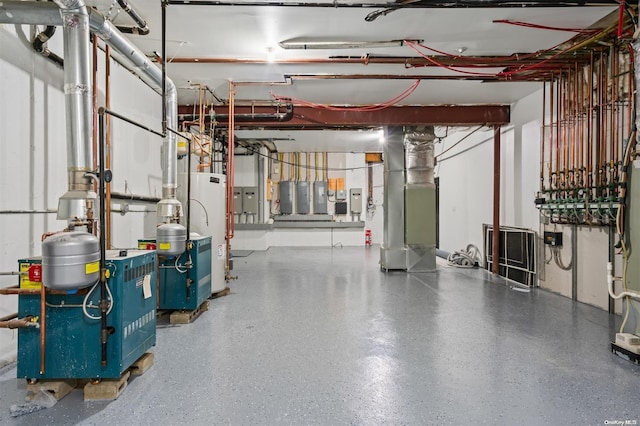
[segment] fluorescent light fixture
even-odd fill
[[[344,49],[367,48],[379,48],[404,46],[408,42],[416,44],[422,43],[424,40],[403,40],[375,41],[338,41],[315,39],[307,39],[297,38],[280,42],[279,46],[284,49],[296,49],[300,50],[323,49]]]

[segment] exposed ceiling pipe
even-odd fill
[[[126,68],[159,94],[162,94],[162,72],[139,49],[128,41],[117,29],[114,25],[98,12],[91,10],[88,14],[88,28],[119,54],[124,59],[123,64]],[[62,20],[59,8],[52,3],[40,2],[6,1],[0,3],[0,23],[42,25],[62,25]],[[177,140],[174,134],[168,132],[163,142],[162,172],[163,196],[158,206],[158,217],[174,217],[181,211],[181,203],[176,199],[177,179]],[[169,128],[177,129],[177,91],[174,83],[167,77],[166,82],[166,120]],[[90,164],[91,154],[90,138],[91,108],[90,90],[87,90],[87,104],[85,113],[89,124],[87,138],[89,148],[87,164]],[[87,51],[85,59],[86,63],[87,84],[90,84],[89,47],[89,38],[87,33],[86,38]],[[66,77],[67,70],[65,68],[65,92],[67,92]],[[75,72],[75,65],[68,72]],[[65,59],[69,55],[65,49]]]
[[[231,6],[252,7],[263,6],[319,8],[377,8],[386,7],[391,8],[401,6],[405,8],[474,8],[502,7],[575,7],[613,5],[619,5],[618,1],[614,0],[523,0],[518,1],[508,0],[466,0],[462,1],[438,0],[422,0],[403,5],[399,3],[378,3],[372,2],[366,3],[362,2],[358,3],[342,2],[314,2],[262,1],[246,1],[200,0],[169,0],[168,4],[172,5],[193,6]]]
[[[150,30],[145,19],[125,0],[117,0],[119,5],[133,20],[137,26],[135,27],[121,26],[117,26],[117,29],[124,33],[140,35],[145,35],[149,34]]]
[[[276,113],[272,114],[258,113],[254,114],[250,113],[246,114],[235,114],[234,117],[235,122],[283,122],[290,121],[294,115],[294,108],[293,104],[289,103],[285,105],[287,110],[283,113]],[[217,123],[227,123],[229,120],[229,114],[220,114],[216,113],[213,117],[210,115],[205,116],[204,119],[205,123],[211,122],[212,117]],[[195,121],[199,119],[198,114],[183,114],[178,116],[178,121]]]
[[[323,64],[359,64],[363,65],[376,64],[397,64],[409,66],[437,67],[434,63],[422,57],[410,56],[386,56],[365,55],[361,56],[334,56],[323,58],[292,58],[269,61],[265,59],[247,58],[232,58],[192,57],[180,57],[172,58],[171,63],[228,64],[259,64],[300,65]],[[506,56],[467,56],[459,58],[434,54],[431,58],[441,64],[449,66],[483,68],[497,68],[527,64],[536,64],[546,57],[524,59],[514,54]],[[545,63],[558,64],[566,62],[558,58]],[[583,60],[588,61],[588,55],[584,54]]]
[[[58,219],[83,222],[92,216],[96,195],[93,189],[91,178],[85,175],[93,171],[92,156],[92,117],[89,24],[89,13],[83,0],[54,0],[59,7],[62,20],[64,39],[64,56],[66,64],[64,68],[64,89],[66,118],[68,191],[60,198],[58,208]]]

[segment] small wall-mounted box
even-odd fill
[[[352,214],[362,214],[362,188],[351,188],[350,191],[350,209]]]
[[[243,213],[250,214],[258,214],[258,206],[257,187],[243,187],[242,190],[242,203]]]
[[[563,236],[562,232],[549,232],[545,231],[544,234],[544,244],[550,245],[553,246],[557,246],[559,247],[563,245]]]
[[[237,185],[234,189],[233,198],[234,196],[234,214],[242,214],[244,213],[243,206],[243,187],[237,187]]]

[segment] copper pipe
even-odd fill
[[[199,85],[199,134],[200,156],[199,165],[204,164],[204,148],[201,141],[205,140],[204,139],[204,125],[205,127],[204,120],[204,101],[203,97],[204,93],[204,89],[202,85]],[[189,174],[191,171],[189,169]]]
[[[35,323],[28,318],[23,318],[19,319],[15,319],[4,321],[0,320],[0,328],[6,328],[11,329],[31,327],[37,327],[39,323]]]
[[[230,266],[231,240],[234,235],[234,149],[235,125],[235,98],[237,86],[233,81],[229,81],[229,110],[228,133],[228,147],[227,170],[227,201],[226,224],[226,277],[230,279]]]
[[[41,288],[21,288],[16,285],[11,287],[0,288],[0,295],[37,295],[41,293]],[[65,295],[69,293],[64,290],[50,290],[46,291],[50,294],[59,295]],[[77,291],[75,294],[80,295],[86,294],[89,290],[89,288],[85,288]]]
[[[571,94],[569,93],[570,85],[570,72],[567,72],[564,80],[563,91],[563,95],[564,101],[562,118],[563,128],[562,127],[563,135],[563,172],[565,179],[565,187],[567,182],[567,173],[569,169],[569,148],[571,141],[571,135],[568,123],[571,114],[570,107],[570,99]]]
[[[575,180],[576,176],[575,172],[576,168],[576,149],[577,141],[576,143],[577,135],[576,129],[577,117],[577,96],[578,92],[577,87],[577,65],[576,63],[574,72],[572,74],[572,95],[570,99],[571,103],[571,115],[570,120],[571,130],[570,163],[571,185],[575,188]]]
[[[596,130],[597,131],[595,145],[595,162],[594,166],[595,182],[595,196],[597,199],[600,195],[601,177],[601,146],[603,134],[603,125],[604,127],[603,118],[603,86],[604,82],[603,77],[603,56],[601,51],[598,60],[598,73],[597,96],[597,101],[598,107],[597,107]]]
[[[10,314],[6,316],[2,317],[0,317],[0,321],[7,321],[18,318],[18,312],[15,313],[11,314]]]
[[[17,286],[11,286],[13,287],[1,288],[0,291],[0,295],[10,295],[31,294],[40,294],[40,289],[26,289],[20,288]]]
[[[593,113],[594,115],[593,107],[594,85],[593,72],[594,74],[594,58],[593,51],[591,51],[589,70],[588,89],[588,94],[587,139],[587,200],[592,199],[593,173]]]
[[[545,125],[546,121],[545,117],[546,113],[546,82],[543,82],[542,105],[542,136],[540,146],[540,190],[543,191],[545,190],[544,177],[545,151],[544,147],[546,142],[545,139],[546,128]]]
[[[556,123],[555,154],[555,167],[556,179],[559,179],[560,163],[560,158],[559,154],[560,148],[560,134],[561,100],[561,85],[562,73],[559,73],[557,82],[556,101]]]
[[[44,375],[45,371],[46,345],[46,287],[43,285],[41,285],[40,292],[41,305],[40,314],[40,375]]]
[[[105,207],[106,246],[109,250],[112,246],[111,242],[112,232],[111,203],[111,184],[106,182],[105,199]],[[111,109],[111,85],[110,62],[110,46],[106,44],[105,51],[105,106],[107,109]],[[112,165],[111,136],[111,117],[108,113],[105,118],[105,169],[111,170]]]
[[[574,137],[573,163],[574,175],[574,186],[577,186],[578,179],[579,159],[580,135],[580,80],[578,64],[576,62],[574,73],[574,115],[573,119]]]
[[[553,72],[551,74],[551,82],[549,85],[550,90],[549,99],[549,121],[550,119],[549,128],[549,189],[554,189],[555,184],[554,179],[555,173],[553,167],[554,166],[553,159],[553,150],[555,141],[553,135],[553,123],[559,124],[553,114],[553,110],[555,99],[555,93],[556,81]]]
[[[564,148],[565,144],[564,119],[566,105],[564,104],[565,100],[565,78],[564,73],[560,73],[558,94],[559,98],[558,107],[558,127],[557,132],[558,154],[558,172],[557,170],[558,188],[561,190],[558,194],[558,198],[563,198],[564,180]]]
[[[617,142],[615,120],[615,108],[614,104],[615,100],[616,85],[615,58],[613,47],[609,51],[609,66],[608,71],[609,77],[607,81],[610,86],[610,90],[608,90],[608,100],[607,102],[609,110],[609,134],[606,152],[607,156],[606,161],[606,171],[608,168],[607,181],[609,183],[613,183],[613,161],[615,150],[615,145]],[[607,195],[612,197],[612,192],[611,188],[607,188]]]
[[[492,274],[499,274],[500,244],[500,188],[501,178],[500,174],[501,170],[500,146],[501,142],[500,137],[500,125],[494,125],[494,159],[493,163],[494,167],[493,182],[493,221],[492,264]]]
[[[583,179],[584,161],[583,157],[584,147],[584,119],[583,121],[584,113],[584,75],[583,77],[584,66],[580,66],[577,71],[578,85],[578,107],[576,121],[577,119],[577,125],[578,137],[577,158],[576,160],[578,176],[576,180],[579,187],[582,187],[584,182]]]

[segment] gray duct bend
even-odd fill
[[[155,91],[162,95],[162,72],[135,46],[128,41],[116,28],[112,23],[99,13],[93,10],[88,11],[81,0],[55,0],[62,10],[62,15],[70,17],[64,21],[65,59],[71,59],[70,64],[65,63],[65,97],[66,101],[69,159],[68,168],[77,172],[69,183],[70,192],[63,195],[82,202],[71,203],[76,205],[85,204],[91,193],[70,194],[72,185],[82,187],[90,182],[83,175],[92,169],[91,118],[92,111],[90,83],[90,46],[88,34],[89,29],[117,52],[125,61],[128,69]],[[26,1],[5,1],[0,3],[0,23],[43,25],[63,25],[63,18],[58,7],[51,3]],[[162,154],[162,199],[158,206],[158,216],[165,221],[179,217],[181,205],[176,198],[177,180],[177,137],[169,132],[163,141]],[[168,127],[175,130],[178,126],[177,117],[177,91],[173,82],[167,77],[166,82],[166,119]],[[69,219],[76,216],[73,211],[65,212]]]

